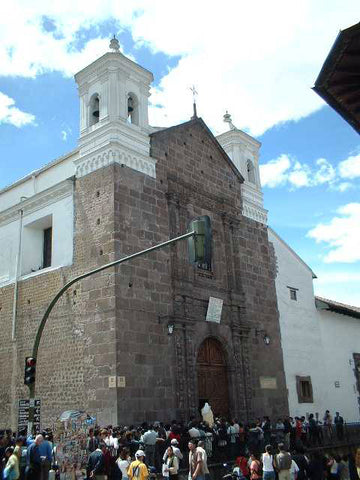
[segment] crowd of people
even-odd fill
[[[360,480],[360,449],[358,458],[359,470],[351,469],[351,459],[334,456],[320,457],[316,454],[306,455],[306,448],[316,447],[324,442],[324,437],[330,440],[336,437],[341,440],[344,434],[344,422],[338,411],[333,419],[327,410],[322,422],[311,414],[308,419],[287,417],[272,423],[267,416],[245,425],[236,419],[228,422],[221,418],[215,419],[210,423],[192,418],[188,424],[174,420],[169,425],[158,421],[151,425],[146,423],[139,426],[130,425],[121,427],[89,428],[86,446],[88,460],[85,477],[100,480],[128,480],[146,480],[148,476],[155,473],[171,480],[177,480],[179,470],[189,472],[189,480],[203,480],[209,475],[208,462],[215,463],[229,461],[236,462],[238,477],[251,480],[272,480],[276,477],[280,480],[321,480],[327,478],[334,480]],[[16,437],[8,429],[0,437],[0,462],[1,476],[6,480],[47,480],[51,477],[60,477],[61,472],[57,464],[56,451],[51,432],[46,431],[41,435]],[[351,475],[352,470],[359,476]],[[274,453],[278,447],[280,453]]]

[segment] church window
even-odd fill
[[[100,101],[99,96],[96,92],[91,98],[90,103],[90,113],[89,124],[90,126],[94,125],[99,122],[100,112]]]
[[[297,293],[298,289],[297,288],[289,287],[288,286],[290,294],[290,299],[296,301],[297,301]]]
[[[247,163],[247,171],[248,181],[255,184],[255,171],[253,163],[251,160],[248,160]]]
[[[312,388],[311,377],[307,376],[296,376],[296,382],[298,398],[298,402],[301,403],[313,403],[313,392]]]
[[[127,97],[127,112],[128,118],[127,116],[128,123],[138,125],[139,123],[139,110],[138,101],[136,95],[132,93],[129,93]]]
[[[46,228],[43,232],[43,268],[45,268],[51,266],[52,250],[52,227],[48,227],[50,228]]]
[[[53,241],[52,220],[52,215],[47,215],[25,225],[23,233],[23,240],[22,263],[21,274],[24,275],[52,266]]]

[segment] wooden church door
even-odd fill
[[[220,416],[229,417],[229,402],[228,385],[227,370],[224,351],[219,341],[213,338],[208,338],[200,346],[197,358],[197,370],[198,390],[199,408],[202,408],[205,402],[209,403],[215,416]]]

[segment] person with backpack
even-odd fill
[[[275,457],[274,463],[277,473],[278,471],[278,476],[279,480],[290,480],[290,471],[292,464],[292,458],[290,454],[286,451],[283,443],[278,444],[279,453]]]
[[[128,478],[131,480],[146,480],[149,476],[149,472],[147,467],[144,462],[145,456],[145,455],[144,451],[140,450],[138,450],[135,454],[135,459],[130,465],[128,469]]]
[[[250,467],[250,480],[259,480],[261,479],[263,474],[262,470],[261,463],[256,457],[255,453],[251,453],[250,456],[250,462],[251,460]]]

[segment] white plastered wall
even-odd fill
[[[288,391],[289,410],[291,416],[299,416],[318,412],[322,418],[326,398],[327,370],[323,357],[322,338],[314,299],[312,271],[269,229],[269,240],[273,243],[277,260],[277,269],[276,286],[278,306],[280,317],[281,340],[283,351],[285,372]],[[314,403],[299,403],[296,385],[296,376],[311,376]],[[290,299],[289,286],[297,289],[297,302]]]
[[[328,374],[328,380],[326,388],[329,393],[326,399],[327,409],[333,412],[339,411],[346,421],[360,421],[358,397],[360,397],[356,387],[356,379],[354,371],[353,353],[360,353],[360,319],[345,315],[324,310],[317,311],[320,327],[322,340],[324,347],[323,352]],[[340,387],[336,389],[335,384],[338,380]]]
[[[52,226],[52,257],[51,268],[69,265],[72,263],[73,255],[73,197],[72,192],[69,195],[28,214],[24,208],[22,236],[21,275],[41,273],[39,269],[42,265],[43,239],[43,229],[50,225]],[[18,245],[20,221],[20,214],[15,216],[13,221],[1,226],[0,227],[0,284],[2,284],[14,281],[18,249]],[[46,220],[46,224],[42,225],[40,219]]]
[[[360,352],[360,320],[351,317],[316,309],[313,287],[313,271],[269,228],[269,240],[273,244],[277,260],[277,269],[276,286],[278,307],[280,316],[281,341],[283,350],[284,364],[288,393],[290,416],[300,416],[309,413],[318,413],[321,421],[326,409],[330,410],[333,417],[338,410],[347,422],[359,421],[359,409],[357,403],[357,394],[354,388],[355,380],[353,369],[349,362],[354,352]],[[313,390],[313,403],[299,403],[296,385],[296,376],[310,376]],[[288,286],[297,289],[297,301],[291,300]],[[340,381],[340,388],[335,388],[335,381]]]

